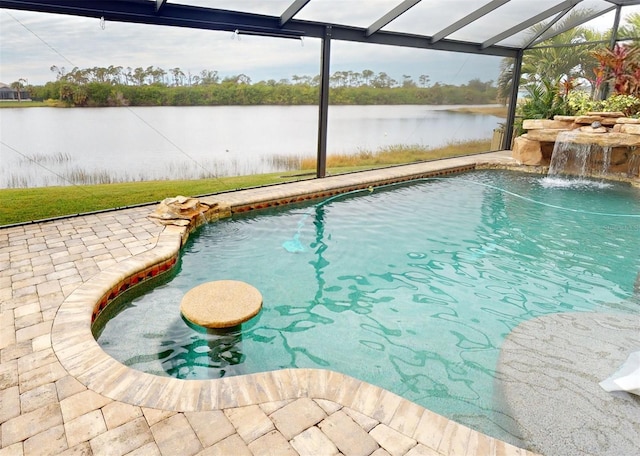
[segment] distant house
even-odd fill
[[[9,85],[0,82],[0,101],[19,100],[30,100],[30,96],[28,92],[24,90],[20,91],[20,96],[18,96],[18,91],[13,88]]]

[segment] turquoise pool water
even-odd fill
[[[138,290],[121,298],[108,319],[100,318],[94,329],[102,348],[121,362],[143,371],[182,378],[211,378],[292,367],[326,368],[339,371],[388,389],[430,409],[495,437],[519,443],[499,405],[499,391],[494,390],[494,370],[503,338],[521,322],[545,314],[570,311],[639,312],[640,304],[633,290],[640,271],[640,190],[624,184],[557,180],[506,171],[483,171],[344,195],[307,206],[293,206],[237,217],[201,227],[185,248],[175,276],[149,291]],[[258,288],[264,296],[264,308],[258,316],[234,330],[215,334],[191,327],[180,317],[179,302],[186,291],[201,283],[221,279],[243,280]]]

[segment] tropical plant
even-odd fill
[[[592,70],[598,64],[591,52],[608,36],[585,27],[575,27],[560,33],[532,48],[527,49],[524,53],[521,69],[521,78],[518,84],[523,85],[549,80],[575,79],[588,78],[592,74]],[[514,60],[506,57],[501,63],[498,81],[498,95],[500,100],[504,102],[508,98],[513,78]],[[550,29],[550,34],[555,30],[563,30],[568,24],[577,23],[590,14],[591,10],[576,10]],[[530,28],[526,42],[543,31],[547,27],[547,23],[540,23]]]
[[[604,48],[599,49],[593,53],[599,64],[594,70],[595,75],[594,88],[598,95],[602,89],[612,89],[615,94],[630,95],[640,95],[640,47],[637,45],[627,45],[618,43],[612,49]]]
[[[558,80],[544,79],[527,84],[525,88],[529,94],[518,108],[518,113],[520,120],[516,122],[515,128],[518,135],[523,132],[522,125],[522,119],[548,119],[552,118],[556,115],[571,115],[575,113],[568,101],[570,92],[575,88],[570,80],[569,82]]]
[[[617,35],[619,39],[637,39],[640,29],[640,13],[631,13],[624,18],[624,24],[620,27],[619,27]]]

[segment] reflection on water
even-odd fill
[[[107,352],[141,370],[164,372],[167,360],[175,359],[177,377],[184,371],[189,378],[215,378],[241,368],[243,373],[295,367],[326,368],[336,370],[385,388],[448,417],[499,438],[518,443],[511,419],[501,408],[499,391],[494,391],[494,371],[503,339],[519,323],[545,314],[569,311],[638,311],[638,303],[630,299],[640,270],[640,230],[623,229],[640,223],[640,190],[616,183],[605,192],[594,188],[547,189],[537,176],[487,171],[396,187],[393,191],[379,190],[356,197],[345,196],[309,207],[293,207],[240,217],[202,227],[185,248],[180,271],[172,281],[132,301],[131,306],[106,325],[99,341]],[[261,314],[241,326],[241,344],[232,349],[228,338],[212,351],[211,341],[197,343],[179,317],[179,303],[184,292],[201,283],[220,279],[242,280],[258,288],[265,299]],[[294,235],[302,249],[285,249]],[[198,361],[188,369],[180,363],[191,356]],[[136,356],[147,356],[142,363],[133,362]],[[177,333],[184,330],[185,338],[178,340]]]
[[[317,106],[221,106],[217,107],[146,107],[124,108],[21,108],[0,110],[0,135],[3,143],[0,147],[0,188],[107,183],[129,181],[200,178],[247,175],[297,169],[302,158],[315,158],[317,143]],[[500,119],[493,116],[445,111],[448,106],[331,106],[329,118],[328,154],[354,154],[364,150],[375,151],[387,145],[414,144],[433,147],[456,141],[489,138]]]
[[[245,373],[242,364],[246,357],[242,352],[242,332],[240,326],[227,329],[207,329],[193,324],[182,318],[182,324],[173,324],[163,336],[160,346],[168,348],[157,355],[162,367],[169,376],[186,379],[200,376],[197,371],[202,368],[213,369],[218,373],[219,377],[238,375]],[[134,360],[125,360],[125,364],[135,364]]]

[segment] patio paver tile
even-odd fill
[[[7,345],[9,346],[0,350],[0,363],[3,364],[13,360],[16,360],[33,352],[32,346],[32,342],[30,340],[26,340]]]
[[[241,437],[237,434],[233,434],[225,439],[199,453],[198,456],[227,456],[231,455],[236,456],[254,456],[250,449]]]
[[[389,452],[382,448],[379,448],[370,455],[372,456],[391,456]]]
[[[223,412],[219,410],[210,410],[212,411],[194,412],[187,412],[185,415],[191,426],[202,443],[204,447],[209,447],[228,437],[236,432],[234,427]]]
[[[89,441],[93,454],[100,455],[104,455],[121,456],[129,453],[155,440],[145,419],[141,417],[116,428],[107,431],[95,437]]]
[[[337,447],[345,456],[368,456],[379,447],[375,440],[347,415],[342,411],[337,411],[321,422],[318,426],[322,431]]]
[[[142,410],[144,416],[149,425],[152,426],[157,423],[163,420],[176,414],[176,411],[166,410],[162,410],[143,407]]]
[[[95,410],[64,423],[68,445],[72,447],[82,442],[88,441],[93,438],[107,431],[107,429],[101,410]]]
[[[150,442],[127,454],[127,456],[161,456],[161,453],[156,443],[154,442]]]
[[[154,437],[156,443],[162,455],[169,456],[180,454],[182,456],[188,456],[195,455],[203,449],[201,443],[193,429],[184,415],[180,413],[157,423],[151,427],[151,431]]]
[[[313,426],[294,437],[290,442],[291,446],[302,456],[308,456],[323,455],[330,456],[338,454],[339,450],[331,440],[317,427]]]
[[[431,448],[421,444],[419,444],[413,448],[404,456],[443,456],[443,454]],[[491,455],[491,453],[478,453],[487,456]]]
[[[274,430],[255,440],[247,445],[254,456],[298,456],[298,454],[295,450],[280,432]]]
[[[15,321],[15,325],[16,335],[19,333],[17,332],[27,328],[32,328],[41,323],[43,323],[43,316],[41,312],[31,313],[20,317],[16,316]],[[45,328],[44,332],[38,335],[48,334],[48,330]],[[34,339],[31,337],[27,337],[27,339]],[[35,337],[39,337],[37,335],[33,337]]]
[[[319,406],[312,400],[308,398],[300,398],[278,410],[271,414],[270,417],[276,427],[288,441],[310,427],[317,424],[327,416],[320,406]]]
[[[47,383],[45,384],[26,392],[20,395],[20,410],[24,413],[29,412],[47,405],[57,403],[58,399],[56,388],[54,383]]]
[[[58,361],[54,362],[32,370],[20,375],[20,380],[19,384],[21,393],[24,393],[47,383],[53,382],[67,375],[67,373]]]
[[[90,390],[85,390],[66,398],[60,401],[60,405],[65,421],[70,421],[89,412],[99,409],[111,402],[112,400]]]
[[[19,388],[16,386],[12,386],[4,389],[0,389],[0,424],[5,422],[10,419],[20,415],[21,411],[20,404],[20,399]]]
[[[57,392],[59,400],[60,401],[86,390],[86,387],[82,384],[74,377],[68,375],[63,377],[55,382]]]
[[[141,408],[136,406],[120,402],[115,401],[106,405],[101,409],[107,429],[112,429],[131,421],[143,415]]]
[[[21,375],[31,370],[42,367],[55,362],[59,360],[51,348],[48,348],[44,350],[36,351],[28,355],[21,357],[18,361],[18,370]]]
[[[273,422],[267,416],[257,404],[248,406],[225,409],[224,412],[236,429],[238,433],[247,444],[267,433],[275,429]]]
[[[68,444],[65,435],[65,431],[63,425],[57,425],[27,439],[24,443],[24,455],[35,456],[57,456],[68,448]]]
[[[14,360],[4,361],[0,364],[0,389],[4,389],[9,388],[14,386],[18,386],[19,382],[18,371],[18,362],[15,358]]]
[[[1,425],[2,446],[7,446],[24,440],[46,430],[62,423],[62,415],[60,409],[60,405],[56,403],[20,415],[10,419]]]

